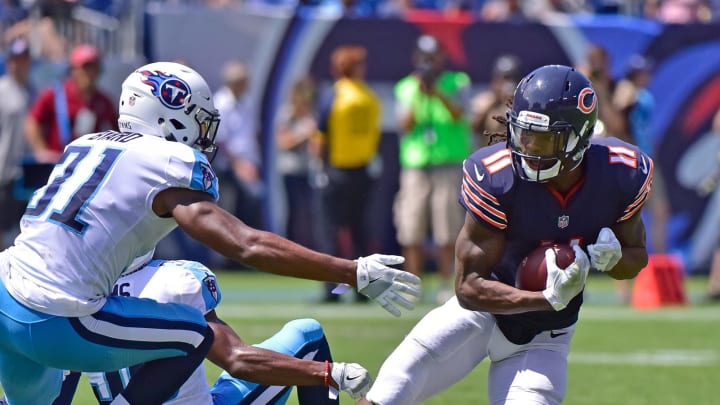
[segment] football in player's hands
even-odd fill
[[[530,291],[541,291],[545,290],[547,281],[547,270],[545,258],[545,252],[548,248],[552,248],[555,252],[557,266],[562,269],[566,268],[574,262],[575,256],[573,248],[569,245],[565,244],[555,244],[551,245],[543,245],[535,249],[526,256],[521,262],[517,270],[515,287],[519,289]]]

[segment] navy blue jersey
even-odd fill
[[[629,219],[638,213],[649,195],[652,181],[653,161],[637,147],[614,138],[593,139],[584,159],[584,177],[563,196],[546,184],[521,180],[514,175],[510,151],[501,143],[477,150],[464,163],[464,177],[459,201],[477,223],[506,232],[506,249],[499,265],[492,272],[493,277],[503,283],[514,286],[516,271],[522,259],[542,243],[579,243],[582,247],[594,243],[601,229]],[[541,331],[564,328],[576,322],[583,295],[579,293],[563,311],[542,311],[511,315],[496,315],[499,327],[511,341],[518,344],[525,343]]]

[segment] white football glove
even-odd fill
[[[573,245],[575,256],[575,261],[565,269],[559,268],[556,263],[556,256],[555,251],[551,248],[546,250],[545,255],[547,274],[546,288],[542,294],[557,312],[565,308],[571,300],[583,290],[590,265],[589,259],[586,253],[577,245]]]
[[[392,268],[387,266],[401,264],[405,259],[401,256],[374,254],[367,257],[361,257],[357,259],[357,291],[379,303],[383,308],[395,316],[400,316],[401,312],[398,305],[410,310],[415,307],[415,303],[421,296],[420,278],[408,272]]]
[[[337,384],[340,390],[348,393],[352,398],[356,399],[366,394],[369,390],[373,381],[368,371],[363,367],[356,363],[345,363],[335,362],[332,366],[331,377]]]
[[[606,272],[612,270],[622,257],[622,248],[618,239],[610,228],[604,227],[601,230],[595,244],[587,245],[591,266],[599,271]]]

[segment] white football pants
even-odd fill
[[[379,405],[412,405],[417,404],[443,391],[467,375],[486,357],[490,358],[488,394],[490,404],[545,405],[561,404],[566,390],[567,358],[575,325],[560,330],[546,331],[538,335],[527,345],[515,345],[507,340],[497,326],[492,314],[462,309],[454,296],[443,305],[429,312],[414,328],[384,362],[373,386],[365,398]]]

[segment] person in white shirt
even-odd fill
[[[264,185],[261,172],[262,157],[258,137],[258,122],[259,118],[255,103],[249,92],[250,74],[246,66],[241,61],[231,60],[223,65],[222,76],[225,85],[214,93],[215,104],[223,120],[223,125],[218,129],[217,140],[219,147],[213,166],[216,170],[223,193],[223,199],[218,203],[250,226],[263,229],[262,199],[264,194]]]
[[[0,204],[4,213],[0,216],[0,249],[5,248],[16,233],[17,226],[25,207],[25,202],[17,192],[17,182],[22,175],[22,157],[28,150],[24,135],[24,123],[29,110],[32,96],[30,82],[31,57],[28,42],[20,37],[10,43],[5,55],[5,67],[6,73],[0,77],[0,92],[3,96],[0,100]],[[25,184],[24,179],[20,184]]]

